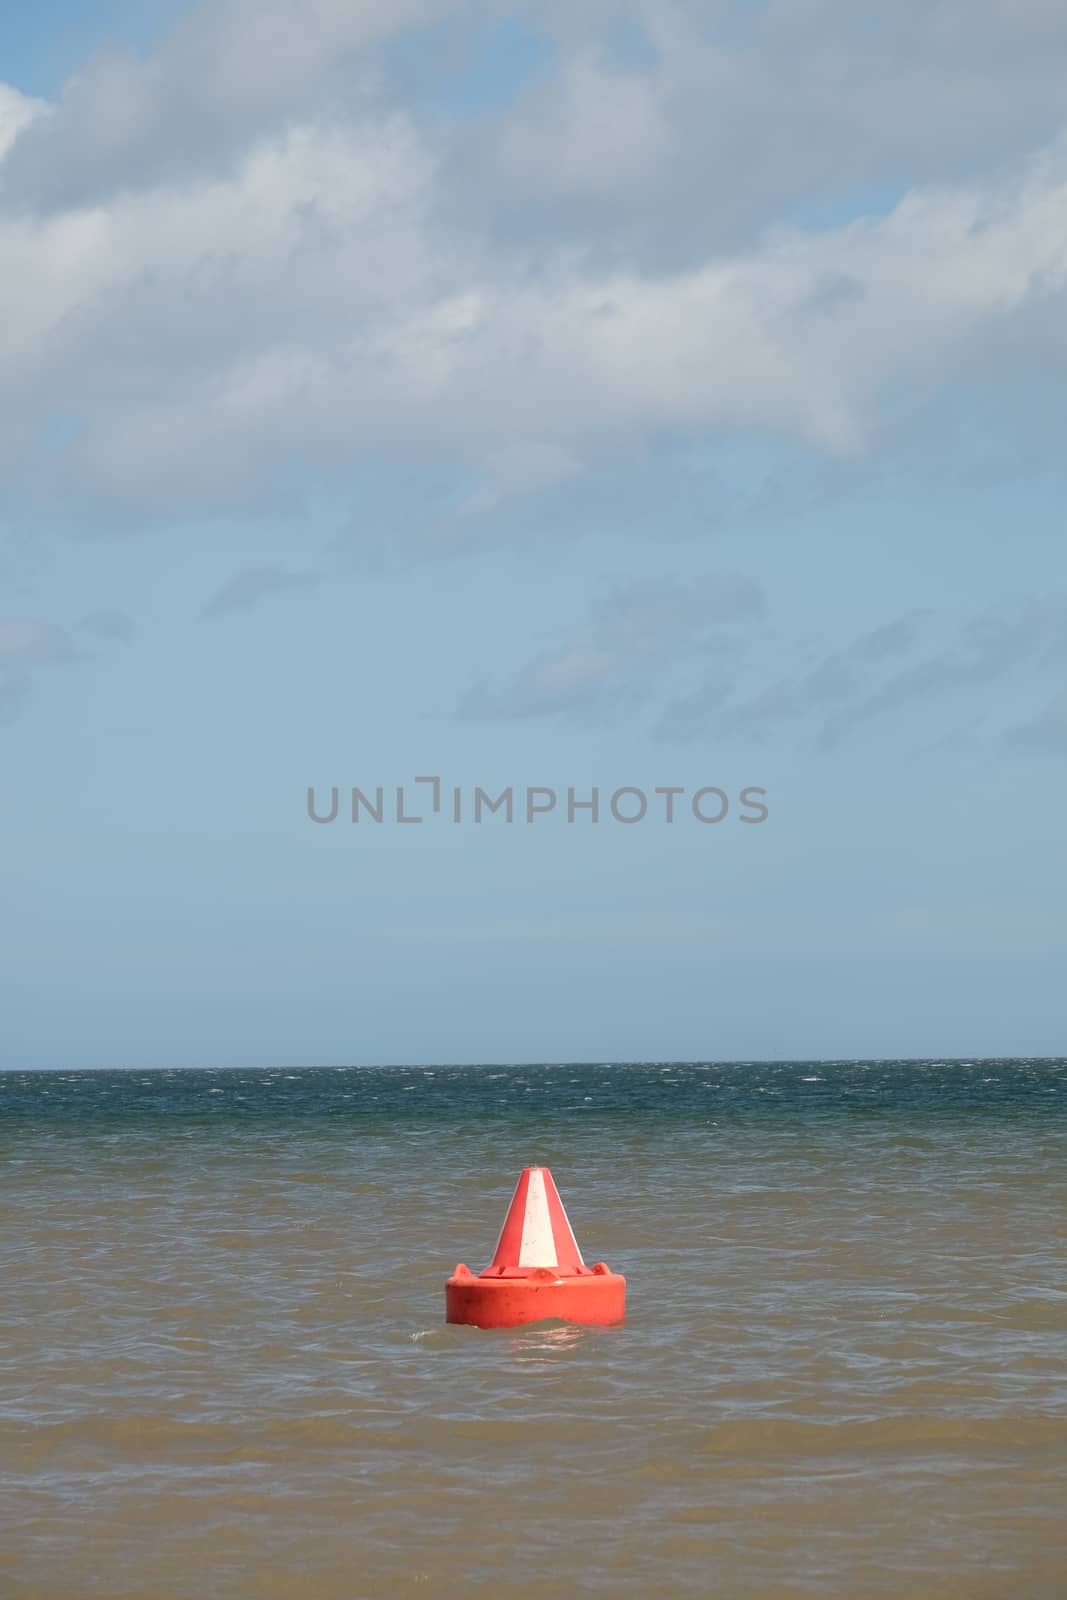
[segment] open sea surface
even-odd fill
[[[1067,1064],[1065,1060],[500,1066],[0,1074],[0,1598],[11,1600],[361,1600],[410,1596],[548,1600],[577,1595],[862,1600],[1063,1600],[1067,1593]],[[444,1280],[458,1261],[486,1265],[521,1166],[550,1165],[588,1262],[603,1259],[628,1278],[628,1322],[616,1329],[582,1329],[556,1323],[493,1333],[444,1325]]]

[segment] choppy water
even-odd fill
[[[0,1075],[0,1592],[6,1600],[246,1600],[367,1600],[380,1596],[667,1596],[1063,1600],[1067,1578],[1067,1062],[581,1066]],[[444,1326],[443,1281],[458,1260],[487,1262],[519,1168],[534,1161],[551,1165],[588,1260],[603,1258],[629,1278],[629,1321],[606,1331],[551,1325],[494,1334]]]

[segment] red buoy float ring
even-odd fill
[[[461,1263],[446,1283],[446,1321],[489,1328],[514,1326],[555,1317],[574,1323],[608,1325],[624,1320],[626,1279],[612,1272],[603,1261],[586,1267],[549,1169],[529,1166],[520,1175],[491,1264],[477,1276]]]

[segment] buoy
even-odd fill
[[[477,1276],[461,1262],[446,1283],[446,1321],[486,1328],[509,1327],[552,1317],[575,1323],[607,1325],[624,1320],[626,1281],[601,1262],[587,1268],[549,1169],[535,1166],[522,1170],[490,1265]]]

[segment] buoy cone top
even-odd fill
[[[540,1268],[553,1269],[559,1276],[576,1276],[588,1273],[566,1212],[549,1168],[534,1166],[525,1168],[520,1176],[498,1240],[493,1260],[482,1276],[523,1275]]]
[[[510,1204],[491,1264],[476,1277],[465,1264],[459,1264],[446,1284],[446,1321],[486,1328],[511,1327],[552,1317],[578,1323],[608,1325],[623,1321],[625,1313],[626,1280],[599,1261],[590,1269],[585,1263],[549,1169],[534,1165],[523,1170]]]

